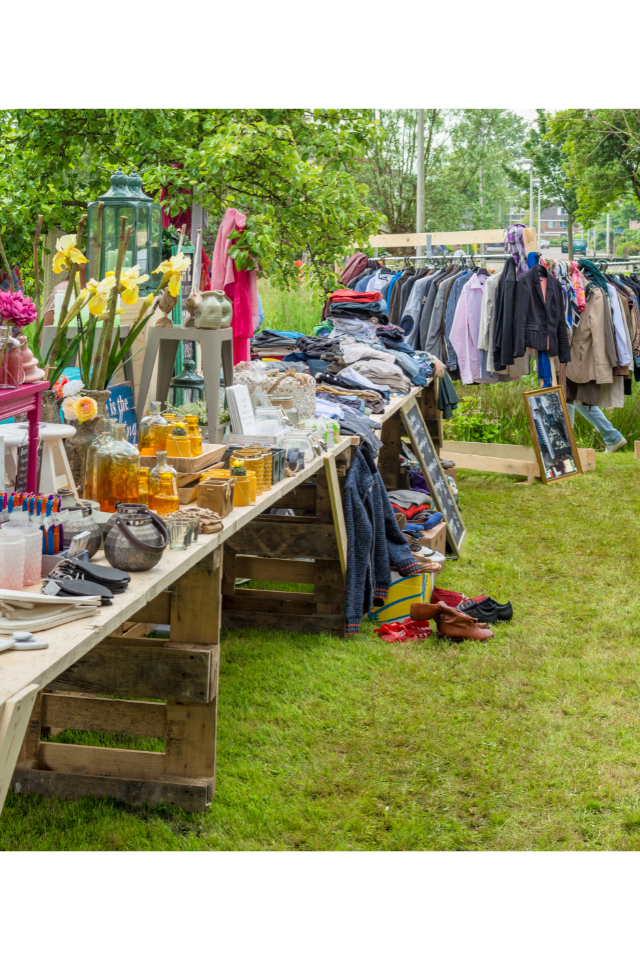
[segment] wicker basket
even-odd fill
[[[267,377],[262,384],[272,402],[277,403],[282,398],[293,398],[293,404],[301,417],[308,417],[315,416],[316,406],[316,383],[313,377],[287,369],[273,378]]]

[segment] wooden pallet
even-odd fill
[[[108,796],[134,805],[171,803],[191,812],[204,812],[215,794],[216,738],[220,620],[220,585],[223,547],[217,548],[134,616],[120,633],[106,638],[59,675],[36,699],[11,785],[16,792],[32,792],[72,799],[90,795]],[[42,734],[70,729],[164,738],[163,752],[98,747],[42,742]],[[170,640],[148,637],[158,624],[170,624]]]
[[[446,441],[442,447],[442,455],[446,458],[454,460],[457,468],[525,476],[527,483],[533,483],[536,478],[540,478],[540,467],[533,447],[511,444],[498,444],[478,442]],[[595,450],[591,448],[579,448],[578,451],[583,471],[596,470]]]

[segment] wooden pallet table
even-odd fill
[[[353,443],[345,437],[325,456],[316,458],[297,476],[282,480],[250,507],[233,509],[219,533],[202,537],[184,552],[165,551],[156,568],[133,576],[128,590],[94,615],[39,634],[50,642],[47,649],[26,654],[9,651],[0,654],[0,812],[11,783],[15,791],[73,798],[89,795],[108,796],[134,805],[172,803],[192,812],[204,811],[214,796],[216,768],[216,730],[221,616],[232,626],[269,625],[311,631],[342,632],[343,571],[346,560],[346,537],[339,490],[339,474],[344,472]],[[160,752],[43,742],[43,730],[75,729],[164,738],[165,748]],[[314,594],[290,594],[235,590],[235,575],[314,583]],[[262,511],[290,502],[305,503],[306,518],[268,518]],[[169,624],[170,639],[150,638],[157,624]]]

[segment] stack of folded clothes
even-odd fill
[[[417,489],[403,490],[390,491],[388,495],[395,512],[403,515],[406,519],[406,525],[403,523],[403,531],[410,533],[420,533],[424,530],[430,529],[442,520],[442,514],[434,509],[432,500],[428,493]]]
[[[271,354],[289,354],[300,337],[300,333],[293,331],[276,331],[268,329],[264,329],[254,336],[251,344],[253,352],[260,356],[267,356]]]
[[[376,330],[379,323],[386,323],[386,302],[378,291],[364,292],[359,293],[348,289],[334,291],[329,297],[329,317],[334,325],[334,332],[355,334],[372,339],[376,334]]]
[[[374,383],[381,384],[393,392],[408,393],[411,389],[411,381],[403,374],[399,365],[392,359],[379,360],[374,358],[369,360],[359,360],[351,367]]]

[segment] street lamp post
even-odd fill
[[[484,219],[483,177],[482,162],[482,135],[487,133],[492,123],[487,117],[480,120],[478,132],[478,142],[480,154],[479,171],[479,202],[481,219]],[[484,242],[479,245],[479,252],[481,256],[485,255],[486,251]]]
[[[533,159],[526,158],[521,161],[522,166],[525,171],[529,171],[530,177],[530,205],[529,203],[530,221],[529,226],[533,228]]]
[[[537,187],[538,193],[538,215],[537,219],[538,239],[538,245],[540,244],[541,236],[541,182],[540,178],[533,179],[533,186]]]
[[[416,233],[420,234],[424,232],[425,228],[424,177],[424,108],[417,111],[418,128],[417,126],[417,183],[416,206]],[[424,248],[420,245],[416,247],[416,256],[421,257],[424,252]]]

